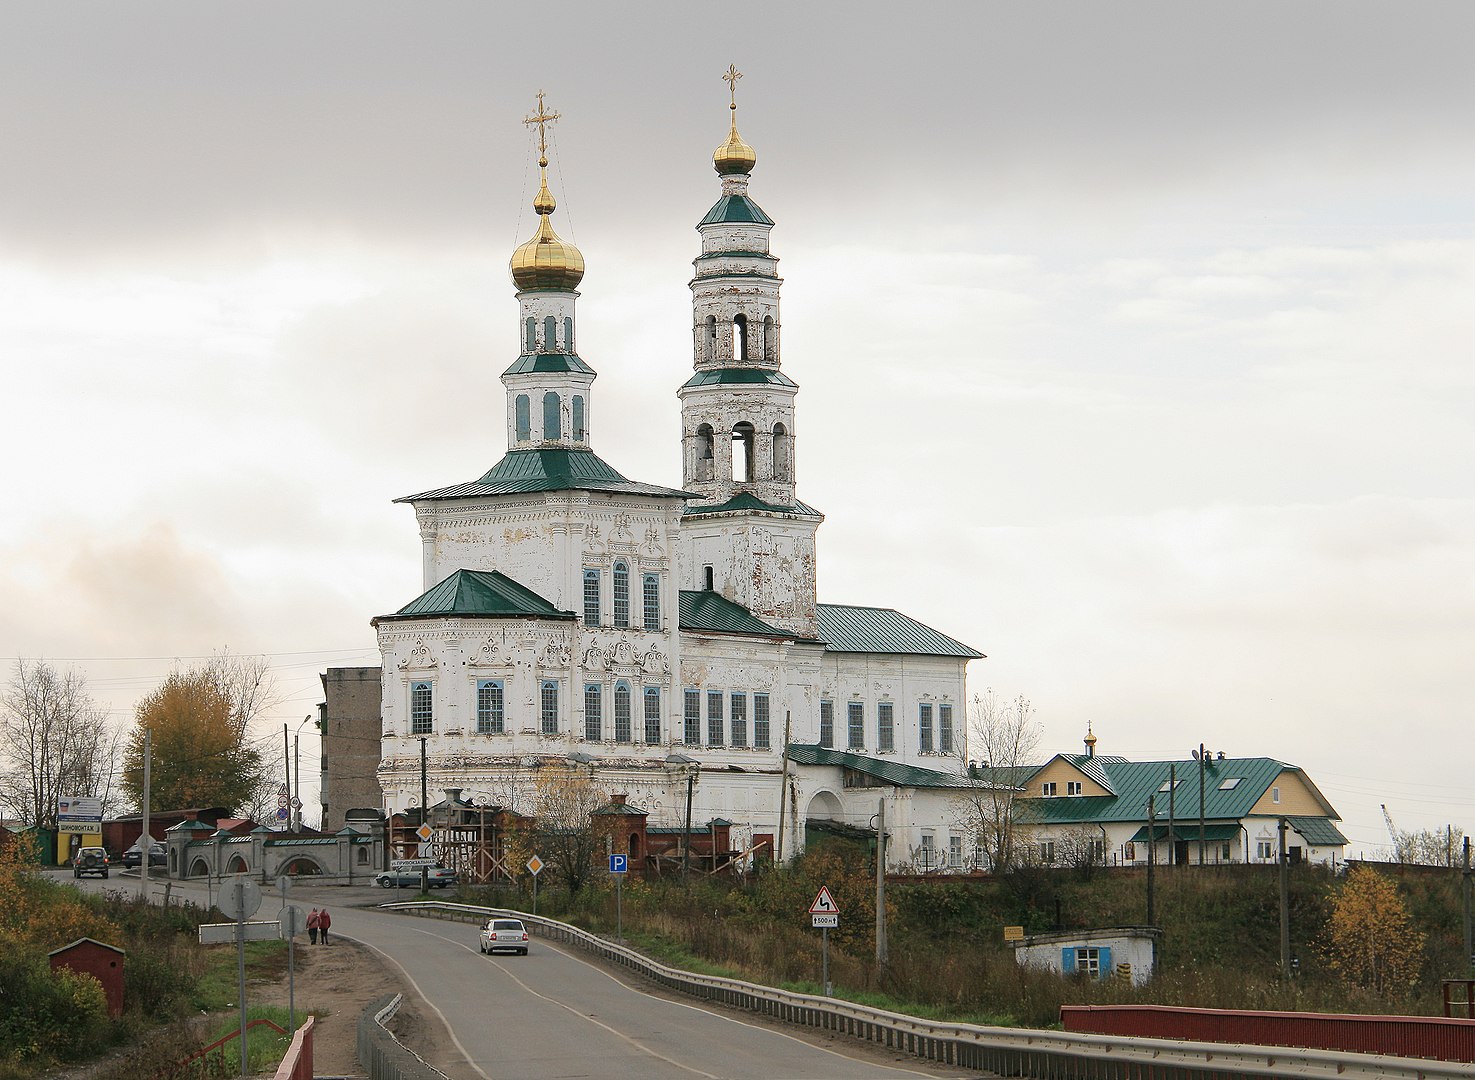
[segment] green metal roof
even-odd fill
[[[588,449],[553,448],[512,450],[477,481],[424,492],[399,498],[394,502],[411,502],[545,491],[588,490],[677,498],[691,498],[693,493],[628,480]]]
[[[713,206],[699,223],[699,226],[723,223],[737,223],[756,224],[772,226],[774,222],[752,199],[744,195],[723,195]]]
[[[723,368],[698,371],[684,383],[681,389],[715,385],[754,384],[775,385],[797,389],[798,384],[777,369],[748,367],[746,368]]]
[[[535,373],[577,373],[595,375],[594,370],[573,353],[539,353],[521,355],[503,374],[508,375]]]
[[[816,744],[789,744],[787,757],[795,763],[809,765],[831,765],[854,770],[901,787],[940,788],[969,788],[977,785],[960,774],[929,769],[902,763],[894,760],[874,757],[823,747]]]
[[[459,569],[392,615],[380,618],[402,618],[436,616],[510,616],[572,619],[574,613],[560,610],[538,594],[499,572]]]
[[[679,629],[714,632],[759,634],[774,637],[794,638],[795,635],[771,626],[752,615],[748,610],[712,591],[683,591],[679,592]]]
[[[1287,818],[1288,824],[1310,844],[1314,846],[1331,846],[1346,845],[1349,841],[1328,818],[1293,816]]]
[[[711,505],[689,502],[683,512],[683,516],[688,517],[711,514],[745,511],[754,511],[822,518],[824,516],[818,510],[800,501],[787,505],[769,503],[747,492],[743,492],[722,503]]]
[[[821,604],[816,608],[819,637],[824,640],[829,651],[860,653],[895,653],[982,658],[984,654],[893,609]]]
[[[1198,819],[1199,767],[1196,761],[1131,762],[1121,758],[1078,755],[1058,755],[1050,761],[1065,760],[1085,772],[1090,762],[1105,772],[1114,795],[1038,797],[1034,784],[1027,790],[1030,797],[1016,802],[1021,822],[1045,825],[1146,821],[1148,798],[1155,798],[1155,809],[1161,822],[1166,820],[1170,799],[1166,787],[1175,767],[1178,784],[1173,798],[1175,818],[1180,825]],[[1270,758],[1216,759],[1204,771],[1204,816],[1207,821],[1238,822],[1245,817],[1285,770],[1300,772],[1298,768]],[[1330,805],[1328,817],[1338,817]],[[1235,781],[1229,788],[1222,785],[1227,781]]]

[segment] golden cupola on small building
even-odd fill
[[[560,238],[553,229],[550,219],[557,204],[547,185],[548,164],[544,124],[559,117],[545,112],[541,94],[538,112],[530,121],[539,125],[539,148],[540,188],[533,201],[533,207],[539,218],[538,230],[534,236],[515,250],[509,263],[512,280],[519,290],[547,290],[570,291],[576,289],[582,279],[585,267],[582,254],[575,245]]]

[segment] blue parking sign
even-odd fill
[[[613,874],[623,874],[627,872],[627,862],[628,856],[624,854],[609,854],[609,872]]]

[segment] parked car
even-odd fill
[[[141,840],[127,849],[122,856],[122,865],[126,868],[135,868],[141,866],[142,856]],[[154,841],[149,852],[149,866],[167,866],[167,848],[162,842]]]
[[[105,879],[109,877],[109,859],[106,849],[102,847],[81,847],[77,852],[73,860],[74,877],[79,878],[87,874],[95,874]]]
[[[529,935],[521,920],[504,918],[492,918],[480,930],[480,949],[483,954],[493,954],[500,951],[505,951],[528,956],[529,948]]]
[[[396,867],[388,871],[381,872],[375,876],[374,883],[384,888],[403,887],[419,887],[422,867]],[[457,877],[455,870],[440,867],[426,868],[429,887],[445,889],[456,883]]]

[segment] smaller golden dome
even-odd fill
[[[736,107],[735,103],[729,106],[732,112],[730,133],[726,142],[715,151],[713,156],[714,168],[719,175],[749,174],[756,163],[756,154],[752,147],[742,140],[737,130],[735,113]]]
[[[582,254],[576,246],[559,238],[551,226],[550,217],[556,207],[556,202],[547,186],[545,177],[533,202],[534,208],[540,219],[537,235],[514,250],[509,266],[513,281],[519,290],[536,289],[574,290],[581,281],[585,270]]]

